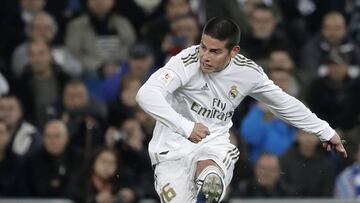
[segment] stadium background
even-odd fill
[[[333,153],[324,151],[315,137],[293,128],[277,118],[261,104],[247,97],[236,111],[231,132],[231,141],[241,150],[241,157],[237,164],[226,202],[247,202],[242,199],[295,198],[310,198],[303,202],[316,202],[317,198],[336,199],[355,199],[360,196],[360,83],[358,78],[360,61],[360,1],[355,0],[122,0],[0,0],[0,192],[1,202],[31,202],[49,201],[54,198],[72,200],[76,202],[157,202],[158,198],[153,188],[153,174],[146,148],[155,122],[136,105],[135,95],[142,83],[171,57],[184,48],[199,43],[202,27],[207,20],[215,16],[223,16],[231,18],[238,23],[242,31],[240,46],[241,53],[262,66],[270,78],[286,92],[298,98],[321,118],[326,120],[347,140],[346,147],[350,156],[344,159]]]

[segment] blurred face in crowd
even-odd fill
[[[271,51],[269,65],[270,69],[274,67],[278,68],[279,67],[285,69],[283,70],[292,71],[294,68],[294,63],[290,56],[288,52],[281,50]]]
[[[142,132],[140,124],[136,119],[129,119],[125,121],[122,126],[122,130],[125,132],[128,137],[130,137],[134,136],[140,138],[138,139],[142,139]]]
[[[142,81],[144,81],[147,79],[145,78],[148,74],[150,69],[154,64],[154,58],[152,54],[149,55],[141,58],[130,58],[129,61],[130,70],[131,74],[135,76],[137,78]]]
[[[200,29],[195,18],[190,16],[188,16],[179,19],[175,21],[173,25],[173,29],[177,36],[185,37],[183,38],[187,40],[184,42],[190,43],[192,44],[185,44],[183,45],[189,46],[194,45],[198,39],[200,34]]]
[[[0,121],[0,152],[4,152],[6,149],[6,148],[10,141],[10,135],[7,129],[6,124],[2,121]]]
[[[253,10],[253,11],[250,17],[250,24],[254,36],[259,39],[268,39],[273,33],[275,26],[275,19],[272,12],[269,10],[257,8],[258,9]]]
[[[174,20],[175,18],[189,14],[191,11],[190,5],[189,4],[187,0],[168,0],[166,7],[166,11],[167,15],[170,19],[170,20]]]
[[[229,50],[226,46],[227,41],[222,41],[214,38],[209,35],[203,33],[201,38],[199,54],[200,58],[200,64],[201,70],[205,73],[219,72],[225,68],[229,62],[230,58],[233,57],[239,52],[240,48],[239,46],[235,46],[232,50]]]
[[[331,44],[336,45],[340,44],[346,34],[346,26],[344,17],[339,13],[332,13],[325,16],[323,22],[322,29],[322,33],[323,35]]]
[[[51,18],[50,19],[48,15],[40,14],[36,16],[35,16],[33,20],[30,33],[30,37],[33,39],[42,39],[49,43],[52,41],[55,35],[55,28],[54,23]]]
[[[43,10],[44,7],[46,3],[46,0],[21,0],[20,2],[21,8],[29,12],[38,12],[42,10]]]
[[[299,130],[297,137],[297,141],[299,146],[299,148],[303,155],[308,156],[312,156],[316,150],[317,146],[319,143],[319,139],[315,136],[305,132],[306,131]]]
[[[75,109],[81,108],[86,106],[88,102],[88,94],[86,88],[84,84],[79,82],[80,83],[70,84],[66,85],[64,90],[63,101],[65,108],[70,110]]]
[[[94,173],[99,177],[104,180],[107,180],[113,177],[115,174],[117,166],[117,162],[116,153],[115,155],[112,151],[106,150],[104,150],[96,157],[94,165]]]
[[[122,126],[122,131],[124,131],[127,136],[127,142],[133,149],[137,150],[141,150],[143,147],[143,142],[144,138],[145,138],[139,122],[135,119],[127,119]]]
[[[288,92],[289,90],[289,84],[290,76],[288,72],[281,70],[273,70],[275,71],[271,71],[269,76],[272,81],[273,79],[274,84],[275,84],[281,88],[284,92]]]
[[[65,124],[61,121],[50,121],[46,126],[44,132],[43,138],[44,144],[44,146],[47,152],[55,156],[60,155],[65,151],[66,146],[68,142],[68,135],[67,130]]]
[[[247,18],[250,18],[251,14],[255,8],[256,6],[256,4],[261,3],[262,3],[261,0],[246,0],[244,3],[242,8],[244,13]]]
[[[104,16],[110,12],[114,6],[114,0],[88,0],[88,6],[91,12],[97,16],[99,17],[103,17]]]
[[[29,44],[29,50],[30,62],[33,73],[38,74],[49,71],[51,67],[51,61],[52,59],[50,47],[47,45],[45,41],[41,40],[37,40],[32,42]]]
[[[22,117],[22,112],[19,101],[18,100],[16,97],[4,97],[0,98],[0,120],[4,122],[8,127],[13,128],[16,126]]]
[[[279,179],[280,169],[279,162],[278,158],[274,155],[270,155],[266,154],[260,157],[257,162],[255,168],[255,175],[259,185],[269,188],[273,188],[275,186]]]
[[[136,99],[136,95],[141,86],[141,82],[137,79],[136,78],[132,78],[130,79],[125,79],[122,84],[123,87],[121,89],[121,99],[123,103],[127,106],[131,107],[135,107],[137,104]]]
[[[331,63],[327,65],[328,69],[328,75],[332,80],[340,82],[344,80],[347,77],[348,73],[348,65],[344,63],[343,64]]]
[[[119,65],[115,63],[110,63],[106,64],[104,68],[102,74],[103,72],[104,78],[107,78],[114,75],[114,74],[118,73],[119,69]]]

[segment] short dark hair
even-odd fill
[[[214,17],[207,22],[203,30],[203,34],[205,34],[222,41],[227,41],[225,47],[230,50],[235,46],[239,44],[241,32],[239,27],[233,20],[226,18]]]
[[[71,78],[70,80],[66,81],[65,86],[65,87],[70,86],[80,85],[85,86],[85,83],[81,80],[77,78]]]
[[[19,107],[21,112],[25,111],[24,110],[24,105],[23,103],[15,93],[11,92],[10,92],[6,94],[1,96],[0,99],[0,100],[3,99],[14,99],[17,104]]]
[[[152,55],[153,53],[153,51],[151,45],[144,41],[137,41],[139,42],[135,42],[132,46],[131,45],[128,51],[129,57],[133,59],[143,59],[147,57]]]

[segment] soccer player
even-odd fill
[[[318,136],[328,150],[335,149],[346,157],[347,155],[339,136],[325,121],[321,120],[299,101],[284,92],[270,80],[259,66],[251,60],[239,54],[240,29],[232,20],[220,18],[213,18],[207,22],[203,31],[200,45],[189,47],[170,59],[168,63],[153,74],[137,93],[137,101],[142,108],[157,120],[152,139],[149,144],[149,152],[155,171],[155,187],[163,203],[191,203],[198,202],[215,203],[221,201],[232,178],[234,166],[240,153],[237,148],[229,142],[229,129],[232,125],[231,119],[237,106],[248,95],[264,103],[278,116],[296,127]]]

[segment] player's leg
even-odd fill
[[[239,155],[238,149],[233,145],[229,143],[216,143],[209,143],[202,151],[201,155],[197,159],[196,176],[195,182],[197,186],[198,190],[198,203],[204,202],[209,203],[215,203],[219,202],[224,198],[226,191],[227,186],[230,184],[232,178],[234,167]],[[207,201],[202,201],[201,199],[205,199]]]
[[[155,188],[160,198],[162,203],[190,203],[195,202],[194,195],[192,194],[196,193],[196,189],[193,180],[195,169],[191,170],[187,162],[186,158],[177,160],[162,162],[156,165],[154,173],[155,173]]]

